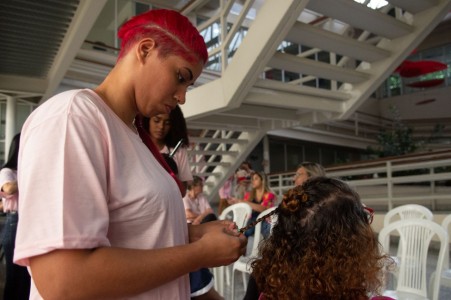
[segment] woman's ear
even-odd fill
[[[147,58],[155,52],[156,52],[156,45],[155,41],[151,38],[145,38],[138,42],[137,48],[137,52],[138,60],[142,63],[144,63]]]

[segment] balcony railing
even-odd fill
[[[342,179],[354,188],[360,195],[362,202],[379,210],[389,210],[396,206],[409,203],[416,203],[424,205],[435,211],[451,211],[451,150],[428,153],[389,158],[344,165],[326,169],[327,176]],[[293,172],[274,174],[269,175],[270,186],[280,198],[293,185]]]

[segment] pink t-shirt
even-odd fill
[[[0,192],[0,196],[2,197],[3,209],[4,212],[18,211],[18,193],[12,194],[13,195],[8,195],[4,192]],[[10,182],[17,181],[17,171],[8,168],[4,168],[0,170],[0,188],[6,183]]]
[[[21,265],[28,266],[30,257],[50,252],[56,249],[89,249],[99,247],[116,247],[140,249],[154,249],[188,244],[188,234],[184,210],[179,190],[174,180],[155,159],[136,133],[127,126],[93,91],[86,89],[64,92],[52,98],[35,110],[23,126],[19,157],[18,179],[20,193],[19,218],[14,261]],[[190,291],[188,276],[183,276],[171,282],[142,294],[126,299],[189,299]],[[30,299],[42,299],[32,281]]]
[[[189,209],[194,213],[198,215],[203,213],[204,212],[208,209],[212,209],[209,203],[207,198],[201,193],[195,198],[194,199],[189,196],[189,193],[185,193],[187,194],[183,197],[183,202],[185,209]],[[190,222],[192,221],[187,221]]]
[[[177,176],[182,182],[185,181],[192,181],[193,177],[190,168],[187,149],[184,147],[180,147],[175,154],[173,158],[177,165],[178,170],[178,174]],[[168,149],[167,145],[166,147],[165,145],[164,148],[160,150],[161,153],[165,153],[169,154],[173,149],[174,148]]]

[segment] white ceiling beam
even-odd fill
[[[268,66],[274,68],[288,71],[296,73],[302,72],[304,74],[316,76],[320,78],[324,78],[346,83],[358,83],[363,82],[369,79],[370,75],[366,73],[340,67],[326,63],[304,58],[289,54],[281,53],[276,53],[268,63]]]
[[[94,1],[88,0],[81,0],[78,6],[75,14],[57,54],[48,75],[48,85],[41,101],[41,103],[53,95],[61,82],[75,57],[78,52],[96,20],[103,8],[107,0],[98,0]]]
[[[257,130],[261,127],[257,119],[248,118],[242,117],[221,115],[215,114],[217,115],[206,116],[196,119],[192,121],[187,121],[187,127],[195,129],[222,129],[227,130],[238,129],[241,131]]]
[[[298,121],[299,116],[296,112],[296,110],[279,108],[271,106],[261,106],[255,105],[243,104],[238,108],[237,108],[222,112],[221,115],[225,116],[229,116],[247,118],[252,118],[260,120],[273,120],[277,119],[282,120],[287,120]]]
[[[337,134],[332,132],[328,132],[323,130],[316,130],[312,128],[306,127],[298,127],[294,129],[286,129],[272,130],[268,132],[268,136],[269,135],[288,138],[298,140],[305,140],[305,141],[321,143],[339,146],[356,148],[361,149],[366,149],[370,145],[375,146],[377,145],[374,140],[355,137],[348,135]]]
[[[265,90],[257,88],[253,88],[246,97],[244,103],[264,106],[268,106],[298,110],[311,110],[328,111],[338,113],[344,113],[344,103],[337,101],[306,95],[292,94],[279,92],[275,92],[270,90]]]
[[[297,84],[286,83],[274,80],[264,79],[260,79],[256,81],[254,86],[265,89],[269,89],[283,92],[294,93],[303,95],[307,95],[341,101],[350,99],[352,97],[349,93],[342,91],[321,89],[319,88],[314,88],[309,86],[305,86]]]
[[[0,92],[6,93],[8,94],[13,93],[22,94],[36,94],[41,95],[45,92],[48,82],[46,79],[42,78],[31,77],[27,77],[12,75],[6,75],[0,74]]]
[[[390,51],[384,50],[364,42],[326,30],[299,22],[297,22],[290,31],[286,37],[286,39],[297,44],[304,45],[343,55],[352,58],[368,62],[372,62],[386,58],[390,56]]]

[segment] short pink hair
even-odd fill
[[[118,57],[118,61],[126,54],[135,43],[144,38],[150,37],[155,40],[159,53],[159,57],[166,57],[169,55],[178,55],[191,62],[201,61],[205,64],[208,58],[208,54],[205,42],[203,38],[198,31],[189,20],[188,18],[173,10],[161,9],[151,10],[135,16],[121,26],[117,35],[121,40],[121,49]]]

